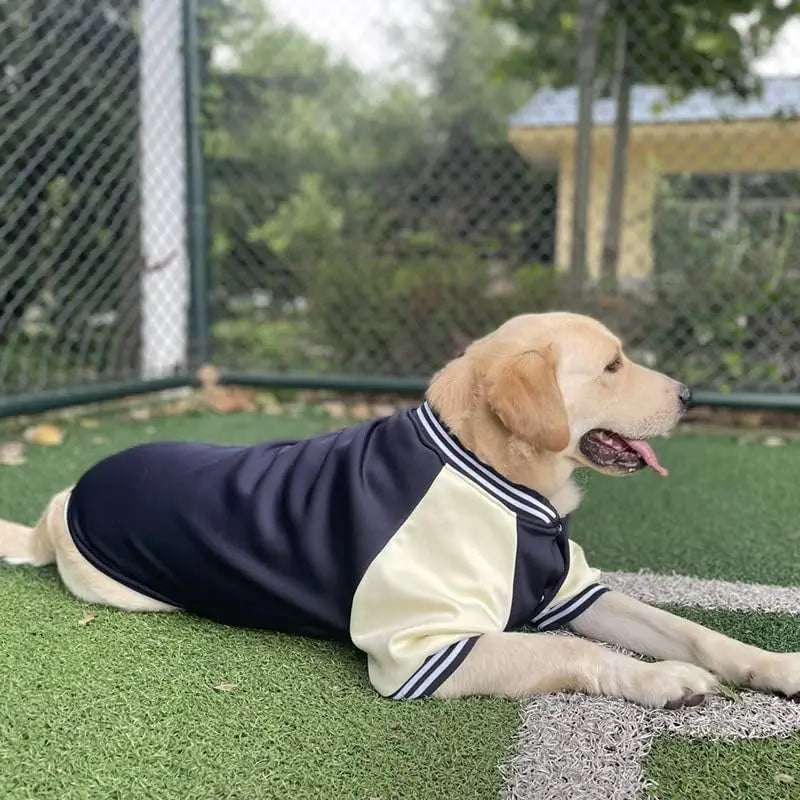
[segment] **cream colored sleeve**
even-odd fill
[[[478,636],[486,632],[503,630],[510,613],[516,555],[516,517],[512,511],[446,466],[406,521],[369,566],[356,589],[351,610],[350,633],[353,643],[368,655],[369,679],[380,694],[398,699],[429,696],[460,665]],[[492,547],[486,548],[486,531],[492,531]]]

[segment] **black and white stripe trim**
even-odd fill
[[[395,700],[408,699],[416,699],[430,696],[460,665],[469,653],[479,637],[475,636],[468,638],[462,639],[442,649],[428,657],[414,673],[390,698]]]
[[[431,440],[453,466],[514,510],[522,511],[535,517],[548,524],[556,523],[559,519],[558,513],[543,497],[532,491],[526,491],[506,480],[478,460],[466,450],[448,433],[427,402],[415,410],[419,420]]]
[[[599,584],[591,584],[576,595],[568,599],[562,603],[543,612],[532,620],[537,629],[541,631],[551,630],[562,626],[582,613],[603,594],[609,591],[609,587]]]

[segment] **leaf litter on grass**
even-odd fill
[[[23,432],[23,438],[27,443],[48,446],[59,446],[63,444],[64,438],[63,430],[57,426],[51,423],[41,423],[28,428]]]
[[[12,441],[10,442],[0,443],[0,466],[19,466],[26,463],[24,443],[19,441]]]

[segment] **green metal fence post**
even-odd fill
[[[98,403],[116,400],[125,397],[191,386],[193,380],[192,376],[181,374],[167,377],[147,380],[113,381],[85,385],[29,394],[19,394],[0,398],[0,418],[25,414],[33,414],[90,403]]]
[[[190,330],[190,367],[209,362],[211,355],[210,323],[208,309],[209,270],[205,165],[200,117],[202,105],[202,80],[200,58],[201,45],[198,27],[198,0],[183,0],[184,39],[185,113],[187,158],[187,172],[186,177],[190,275],[191,297]]]

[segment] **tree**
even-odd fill
[[[301,292],[313,264],[350,226],[362,226],[381,212],[381,179],[425,140],[423,113],[411,88],[403,85],[373,85],[349,62],[334,59],[325,45],[313,40],[300,29],[278,22],[261,0],[218,0],[206,6],[204,17],[209,64],[204,113],[204,141],[209,163],[212,248],[219,284],[231,292],[266,286],[289,297]]]
[[[576,139],[576,168],[575,191],[573,199],[573,232],[571,244],[570,285],[573,294],[579,294],[586,281],[586,250],[591,158],[594,88],[593,84],[596,72],[598,29],[603,10],[597,0],[581,0],[579,10],[578,35],[578,113]]]
[[[416,66],[417,82],[375,82],[344,61],[334,59],[325,45],[309,38],[302,30],[279,22],[261,0],[217,0],[206,4],[205,19],[208,69],[204,127],[209,174],[213,264],[226,295],[267,285],[287,297],[300,293],[316,262],[324,257],[334,242],[362,237],[385,249],[399,233],[423,228],[457,241],[504,239],[505,248],[530,255],[552,246],[552,240],[532,218],[530,196],[542,196],[542,184],[507,142],[507,118],[531,93],[527,81],[494,79],[490,72],[496,56],[507,49],[509,41],[499,26],[481,14],[478,0],[429,0],[423,31],[415,31],[401,51],[405,66]]]
[[[286,353],[286,335],[312,342],[314,357],[332,359],[338,369],[375,370],[394,363],[406,370],[423,369],[448,357],[497,318],[513,285],[512,268],[532,262],[553,237],[542,236],[531,198],[541,195],[541,184],[507,140],[507,117],[529,96],[530,86],[524,81],[496,81],[491,74],[492,61],[510,42],[498,25],[480,14],[479,0],[430,0],[426,32],[409,40],[404,66],[416,65],[418,81],[373,80],[297,28],[281,23],[261,0],[216,0],[206,5],[207,88],[204,107],[215,313],[225,323],[240,323],[243,353],[254,343]],[[269,356],[251,360],[261,368],[285,363]],[[294,370],[313,362],[292,358]]]
[[[428,132],[425,147],[416,149],[407,163],[400,164],[394,184],[394,213],[403,227],[424,227],[453,242],[469,242],[489,255],[499,272],[523,263],[552,260],[554,240],[554,173],[545,168],[536,172],[508,143],[508,117],[530,97],[532,83],[524,78],[502,78],[493,72],[499,55],[509,52],[514,40],[503,26],[481,13],[480,0],[425,0],[421,21],[410,29],[389,31],[404,66],[415,75]]]
[[[422,96],[432,128],[445,136],[455,130],[468,131],[473,142],[494,144],[507,141],[507,117],[529,98],[531,83],[526,77],[505,76],[501,79],[492,72],[499,55],[509,54],[512,41],[502,27],[481,12],[480,0],[424,0],[422,21],[413,28],[401,30],[389,29],[404,65],[411,68],[419,83],[427,89]]]
[[[785,23],[798,14],[798,3],[775,0],[709,0],[703,3],[687,3],[676,0],[609,0],[598,31],[599,51],[596,74],[598,91],[608,93],[614,85],[618,113],[615,123],[613,164],[604,244],[603,271],[606,283],[615,284],[630,114],[630,90],[633,83],[650,83],[665,86],[673,100],[697,88],[710,88],[719,93],[744,97],[759,91],[759,82],[752,70],[753,61],[769,49]],[[541,85],[563,86],[575,83],[575,55],[577,44],[578,0],[483,0],[483,7],[491,17],[509,23],[519,38],[513,53],[503,61],[502,68],[509,76],[537,76]]]

